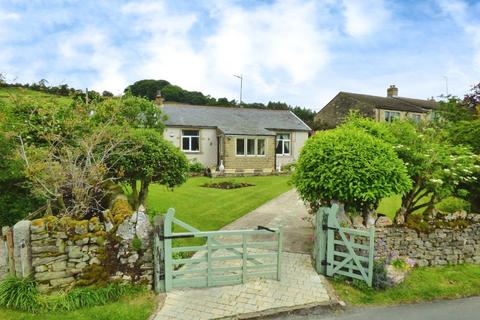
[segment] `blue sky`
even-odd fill
[[[128,84],[144,78],[164,79],[190,90],[198,90],[213,96],[238,99],[239,83],[233,74],[244,74],[244,102],[284,101],[290,104],[306,106],[318,110],[339,91],[384,95],[389,84],[397,85],[400,95],[421,98],[435,97],[446,93],[445,77],[448,77],[449,94],[463,95],[474,83],[480,82],[480,1],[444,0],[418,1],[349,0],[342,1],[323,0],[313,1],[288,0],[284,1],[203,1],[116,1],[0,0],[0,72],[6,75],[8,81],[31,82],[47,79],[51,85],[66,83],[77,88],[90,88],[121,93]]]

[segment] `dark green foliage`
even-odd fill
[[[204,172],[205,171],[205,167],[199,162],[195,161],[190,163],[189,164],[189,171],[192,173],[200,174]]]
[[[129,86],[125,89],[125,93],[126,92],[130,91],[134,96],[146,98],[152,101],[155,99],[159,91],[160,91],[166,86],[170,84],[167,80],[160,80],[146,79],[144,80],[140,80]],[[163,96],[163,91],[162,94]]]
[[[372,285],[373,288],[382,290],[387,288],[388,286],[387,273],[386,268],[386,264],[385,260],[374,260],[373,270]]]
[[[38,293],[36,282],[31,278],[24,278],[22,279],[10,276],[0,282],[0,306],[8,308],[31,312],[35,311],[39,308]]]

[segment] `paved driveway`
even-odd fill
[[[256,279],[240,285],[195,289],[187,289],[175,290],[168,293],[163,307],[155,316],[154,320],[173,319],[213,319],[226,317],[231,318],[270,314],[282,310],[291,310],[330,304],[330,298],[327,291],[327,281],[312,268],[310,254],[313,231],[311,224],[306,221],[307,212],[303,202],[299,200],[295,190],[291,190],[274,199],[224,228],[225,229],[251,229],[260,225],[268,227],[284,227],[284,253],[282,257],[282,270],[281,281],[265,279]]]
[[[255,228],[260,225],[268,227],[282,227],[284,232],[284,251],[289,252],[310,254],[313,246],[313,225],[308,221],[310,217],[302,200],[300,199],[296,190],[292,189],[265,204],[223,228],[227,230],[238,229],[248,229]]]

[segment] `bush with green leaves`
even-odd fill
[[[193,161],[189,163],[189,170],[191,173],[200,174],[204,173],[205,171],[205,167],[200,162],[196,161]]]
[[[436,207],[439,211],[446,213],[453,213],[462,210],[469,212],[471,208],[471,204],[467,201],[463,199],[456,197],[451,196],[444,199],[437,204]]]
[[[298,160],[293,178],[294,183],[303,199],[313,204],[329,205],[333,201],[343,202],[349,212],[362,212],[365,223],[370,212],[376,208],[380,200],[393,194],[404,193],[412,187],[404,163],[398,158],[391,145],[371,135],[360,128],[340,127],[333,130],[319,132],[307,141]]]
[[[358,128],[392,145],[397,155],[405,164],[412,186],[408,191],[402,193],[402,201],[400,209],[397,211],[395,219],[398,224],[406,221],[412,213],[422,209],[426,217],[441,200],[452,195],[459,195],[466,184],[478,184],[476,175],[479,158],[467,147],[450,143],[446,137],[449,133],[435,124],[427,123],[417,124],[410,121],[396,121],[392,123],[379,123],[371,119],[359,117],[358,115],[351,115],[343,126],[345,128]]]

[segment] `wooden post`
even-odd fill
[[[336,217],[338,210],[339,206],[337,204],[333,204],[328,210],[327,227],[328,225],[327,236],[327,252],[326,257],[327,255],[326,263],[327,261],[326,271],[326,275],[333,276],[333,272],[334,266],[333,267],[334,255],[334,236],[335,238],[334,230],[336,227],[337,217]]]
[[[242,255],[242,283],[244,283],[246,282],[247,264],[247,246],[246,235],[244,234],[242,234],[242,250],[243,248]]]
[[[367,283],[370,287],[372,286],[373,278],[373,274],[374,254],[374,249],[375,251],[374,244],[375,228],[373,225],[369,230],[370,234],[369,239],[369,253],[368,272],[368,276]]]
[[[6,233],[6,237],[8,256],[8,266],[10,275],[16,276],[14,253],[13,228],[9,228]]]
[[[328,217],[328,208],[320,207],[316,214],[315,235],[315,254],[314,252],[315,260],[315,268],[317,273],[325,275],[326,273],[326,265],[322,262],[326,261],[327,257],[326,253],[327,251],[327,234],[326,230],[323,230],[323,225],[325,224]]]
[[[278,243],[277,262],[277,280],[280,281],[281,279],[281,269],[282,271],[281,259],[283,248],[283,231],[281,227],[280,227],[278,231]]]
[[[154,230],[153,234],[154,240],[154,246],[153,250],[154,258],[154,289],[156,293],[165,292],[165,257],[163,236],[164,234],[164,216],[160,215],[154,216]]]
[[[165,265],[165,291],[167,292],[172,289],[173,281],[173,276],[172,253],[172,240],[168,238],[164,240]],[[175,210],[171,208],[167,212],[164,222],[164,237],[170,237],[172,234],[172,227]]]

